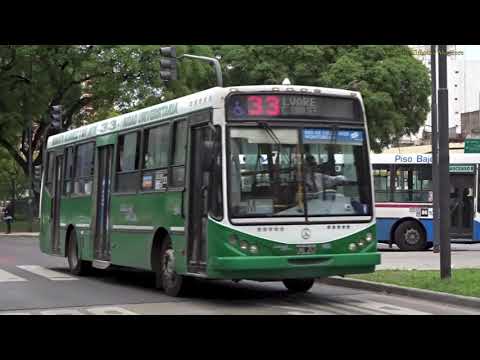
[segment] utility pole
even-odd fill
[[[440,261],[441,279],[447,279],[451,278],[451,252],[449,234],[450,212],[449,208],[450,196],[449,161],[449,127],[448,104],[447,71],[447,45],[439,45],[439,80],[438,99],[439,155],[439,187],[441,196],[439,200],[440,206]]]
[[[432,90],[431,119],[432,127],[431,125],[432,133],[431,139],[432,145],[432,169],[433,191],[433,222],[434,226],[433,239],[434,246],[433,250],[434,254],[439,252],[440,242],[439,238],[440,232],[440,222],[439,199],[440,195],[439,186],[439,174],[438,151],[438,128],[437,105],[437,45],[431,45],[431,68]]]

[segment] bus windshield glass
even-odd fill
[[[364,130],[299,129],[273,128],[243,128],[231,128],[230,133],[229,189],[231,218],[279,217],[301,217],[350,216],[371,216],[370,179]]]

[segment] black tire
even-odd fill
[[[173,297],[180,297],[186,295],[190,287],[192,279],[176,273],[175,270],[175,255],[172,246],[171,241],[167,236],[162,243],[159,255],[159,265],[155,271],[156,279],[156,288],[163,289],[166,294]]]
[[[282,281],[284,285],[289,291],[297,293],[305,293],[309,291],[313,286],[316,280],[312,279],[287,279]]]
[[[424,250],[429,250],[433,248],[434,244],[431,242],[427,242],[426,246],[425,246]]]
[[[78,254],[78,244],[75,230],[72,230],[69,236],[67,251],[67,255],[70,272],[74,275],[79,276],[87,275],[91,272],[92,266],[91,262],[79,259]]]
[[[394,240],[398,247],[403,251],[422,251],[426,249],[427,243],[424,229],[418,222],[414,221],[405,221],[400,224],[396,229],[394,235]]]

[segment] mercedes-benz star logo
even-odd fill
[[[310,238],[311,236],[311,230],[308,228],[304,228],[301,233],[302,238],[306,240]]]

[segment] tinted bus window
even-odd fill
[[[73,193],[77,195],[90,195],[92,190],[93,174],[94,166],[93,168],[94,158],[94,143],[88,143],[77,146],[77,151],[75,165],[75,170],[74,189]]]
[[[71,147],[66,149],[65,156],[66,156],[65,161],[65,176],[64,187],[63,191],[64,195],[68,195],[72,192],[72,188],[74,173],[74,147]]]
[[[172,172],[171,183],[173,187],[179,187],[184,186],[185,178],[185,166],[186,153],[187,135],[187,126],[188,124],[186,120],[181,120],[183,121],[176,122],[174,126],[174,144],[172,164]]]
[[[163,126],[146,130],[145,135],[145,142],[144,165],[144,169],[151,169],[167,167],[168,165],[169,132],[169,128],[168,124]]]
[[[144,191],[165,191],[167,187],[168,171],[169,147],[170,129],[168,125],[164,125],[156,128],[146,130],[144,138],[145,143],[144,147],[143,162],[142,182],[141,189]]]
[[[140,137],[138,132],[127,134],[119,137],[118,144],[117,170],[116,185],[116,191],[121,192],[129,192],[136,191],[138,186],[139,155],[139,142]]]
[[[427,165],[402,165],[396,167],[394,182],[394,201],[399,202],[432,202],[432,193],[431,166]]]
[[[390,170],[390,165],[373,165],[374,186],[375,190],[375,198],[377,202],[387,202],[391,201],[391,196],[390,181],[391,177]]]

